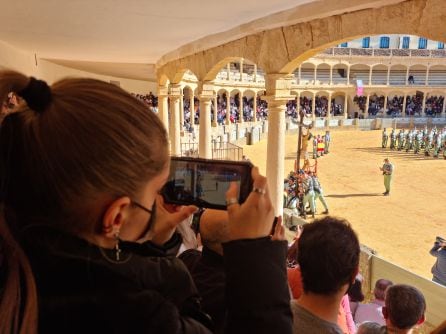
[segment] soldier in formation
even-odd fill
[[[440,157],[440,156],[443,151],[443,156],[446,160],[445,144],[446,146],[446,126],[442,129],[438,129],[435,127],[429,130],[426,125],[422,130],[417,130],[416,128],[406,131],[401,129],[397,135],[393,128],[390,135],[390,149],[404,150],[408,152],[413,150],[414,154],[418,154],[423,149],[425,156],[432,156],[436,158]],[[388,136],[387,135],[386,129],[383,129],[382,138],[382,147],[386,149]]]
[[[382,134],[382,148],[386,148],[387,146],[388,139],[389,137],[386,131],[386,128],[384,128]]]

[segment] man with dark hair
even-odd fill
[[[379,334],[396,333],[401,334],[412,333],[413,328],[423,323],[425,319],[424,315],[426,308],[426,303],[423,294],[417,289],[408,285],[401,284],[397,285],[393,285],[387,289],[385,301],[385,307],[383,307],[383,314],[387,324],[373,332],[368,332],[372,334]],[[362,326],[358,327],[359,332]]]
[[[294,333],[305,334],[322,333],[343,333],[337,324],[337,319],[340,302],[358,273],[360,247],[357,236],[348,223],[344,220],[328,216],[322,219],[315,220],[312,224],[305,225],[298,244],[298,261],[301,273],[303,286],[303,293],[298,301],[293,305],[294,321]]]
[[[382,313],[382,309],[385,304],[385,295],[387,288],[393,285],[391,281],[384,279],[378,279],[375,284],[374,293],[375,299],[367,304],[359,304],[355,314],[354,320],[356,324],[360,325],[360,324],[368,321],[375,322],[381,325],[381,326],[385,325],[385,320]]]

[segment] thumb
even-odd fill
[[[226,193],[226,201],[237,201],[237,203],[235,203],[227,205],[227,210],[229,215],[231,215],[239,209],[240,205],[238,202],[238,186],[236,182],[231,182],[229,187]]]
[[[179,211],[176,212],[171,214],[170,217],[171,224],[175,226],[179,224],[184,220],[188,218],[198,210],[199,209],[195,206],[191,205],[190,206],[186,206],[182,207]]]

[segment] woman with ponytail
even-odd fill
[[[196,211],[197,207],[189,206],[173,213],[168,211],[158,193],[166,181],[169,171],[169,154],[167,134],[161,121],[139,101],[118,87],[94,79],[66,79],[49,86],[43,81],[11,71],[2,71],[0,75],[0,99],[4,102],[10,92],[16,93],[22,101],[14,112],[4,117],[0,129],[0,192],[3,218],[0,222],[1,270],[0,333],[169,333],[212,333],[212,321],[201,310],[196,289],[187,270],[179,260],[167,255],[182,242],[175,230],[177,225]],[[285,267],[286,242],[273,240],[269,237],[274,215],[265,178],[253,168],[254,190],[244,204],[238,205],[235,185],[227,192],[228,214],[228,239],[224,246],[227,295],[227,333],[249,332],[264,333],[276,332],[291,333],[291,317]]]

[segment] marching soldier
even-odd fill
[[[382,148],[386,148],[387,146],[388,139],[388,135],[386,131],[386,128],[384,128],[382,134]]]
[[[405,148],[406,152],[410,152],[408,151],[411,150],[413,146],[413,134],[412,130],[409,130],[406,136],[405,144]]]
[[[403,129],[401,130],[400,131],[398,135],[398,151],[401,151],[403,149],[404,145],[405,134]]]
[[[429,134],[424,137],[424,148],[425,156],[429,156],[430,154],[431,145],[432,143],[430,134]]]
[[[421,131],[420,131],[415,135],[414,148],[414,153],[417,154],[418,154],[421,148],[422,139],[423,135]]]
[[[390,149],[392,149],[392,150],[396,148],[396,138],[395,129],[392,129],[390,136],[390,141],[391,139],[390,145]]]
[[[329,214],[328,206],[323,195],[323,191],[319,180],[316,174],[312,172],[309,173],[313,180],[314,195],[314,199],[315,203],[317,199],[319,199],[324,207],[325,209],[326,210],[321,213],[324,214]],[[315,205],[315,211],[313,212],[316,212],[316,202]]]
[[[306,174],[305,174],[303,178],[303,188],[304,192],[303,205],[304,211],[308,202],[309,202],[310,206],[311,213],[313,218],[315,217],[315,200],[314,187],[314,183],[312,177]]]
[[[433,157],[438,158],[440,149],[441,149],[442,139],[441,133],[437,133],[435,136]]]
[[[327,154],[329,153],[329,148],[331,140],[330,132],[328,131],[326,131],[324,137],[324,141],[325,145],[324,149],[324,153]]]

